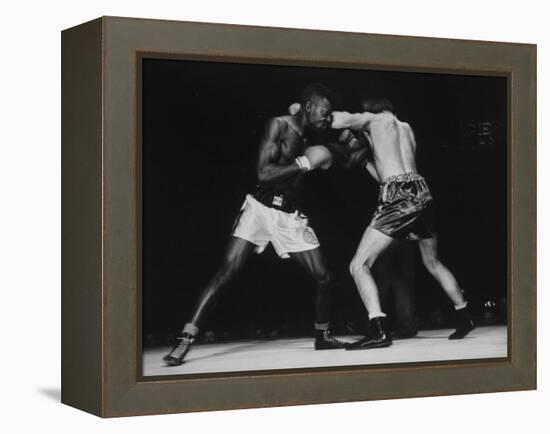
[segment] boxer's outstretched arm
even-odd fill
[[[372,113],[367,112],[361,113],[351,113],[338,111],[334,111],[332,114],[332,128],[337,129],[344,129],[346,128],[358,131],[359,130],[365,130],[372,119],[376,115]]]
[[[259,156],[257,171],[258,180],[263,183],[277,182],[293,176],[301,171],[300,167],[294,162],[287,165],[278,164],[281,152],[280,147],[281,125],[277,119],[272,119],[268,124],[264,136],[260,145]]]

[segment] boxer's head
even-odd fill
[[[329,129],[331,121],[332,103],[331,105],[332,96],[330,90],[321,84],[310,84],[303,90],[301,98],[301,107],[308,125],[318,129]]]
[[[387,98],[383,97],[366,97],[361,100],[362,111],[366,112],[375,113],[373,114],[380,113],[386,111],[394,113],[394,109],[393,105]]]

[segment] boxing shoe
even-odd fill
[[[315,330],[315,340],[314,344],[315,350],[320,350],[341,349],[345,348],[348,344],[333,337],[329,330]]]
[[[448,338],[452,340],[462,339],[473,330],[478,326],[474,321],[469,311],[468,304],[466,306],[462,308],[455,311],[456,325],[456,330]]]
[[[369,327],[369,334],[362,339],[347,346],[346,350],[357,350],[388,347],[388,346],[392,345],[392,339],[390,334],[386,331],[385,318],[383,317],[377,317],[370,320]]]
[[[177,338],[178,342],[174,346],[170,352],[170,353],[163,357],[163,361],[169,366],[178,366],[183,364],[183,360],[189,351],[192,344],[195,340],[194,336],[188,333],[183,333]]]

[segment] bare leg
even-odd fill
[[[222,265],[204,289],[201,294],[192,316],[191,322],[185,324],[184,328],[176,343],[168,355],[163,357],[164,362],[169,366],[178,366],[182,364],[184,359],[195,339],[202,321],[206,315],[213,307],[218,298],[219,294],[223,288],[242,268],[255,245],[243,239],[232,237],[228,244]]]
[[[329,317],[332,280],[330,275],[325,266],[320,249],[317,248],[312,250],[301,252],[293,252],[288,254],[315,280],[316,285],[315,308],[315,318],[317,323],[328,323]]]
[[[391,244],[392,238],[368,226],[363,236],[355,255],[350,264],[350,270],[364,304],[369,314],[369,331],[366,337],[347,346],[346,350],[357,350],[373,348],[380,348],[390,346],[392,342],[390,335],[386,332],[385,319],[385,315],[381,309],[377,286],[372,276],[371,269],[375,261],[381,252]]]
[[[316,350],[324,350],[345,348],[346,344],[338,340],[331,336],[329,330],[330,308],[332,281],[330,274],[326,268],[319,248],[302,252],[294,252],[289,254],[297,263],[301,265],[316,282],[315,309],[315,341],[314,346]]]
[[[437,254],[437,242],[436,237],[420,241],[420,249],[423,261],[428,270],[440,284],[455,305],[456,315],[456,329],[449,337],[449,339],[462,339],[470,332],[475,329],[476,325],[471,316],[462,292],[456,280],[452,274],[439,260]]]
[[[203,290],[200,296],[192,315],[191,324],[198,328],[206,315],[214,306],[222,289],[230,282],[243,267],[255,245],[243,239],[235,237],[231,237],[221,266]]]
[[[395,270],[393,269],[393,265],[396,247],[393,242],[391,245],[380,254],[373,265],[371,271],[377,286],[379,297],[383,304],[392,290],[392,284],[395,280]]]
[[[437,254],[437,237],[425,239],[419,241],[420,250],[423,262],[427,269],[438,282],[457,308],[465,305],[465,301],[462,290],[460,288],[455,278],[448,268],[445,267],[440,261]]]
[[[391,241],[393,242],[383,251],[379,255],[371,267],[371,272],[377,287],[380,305],[386,307],[389,299],[389,295],[395,291],[395,287],[396,271],[394,267],[394,258],[396,255],[396,249],[397,249],[395,241]],[[361,323],[365,329],[365,335],[371,334],[371,326],[370,321],[364,319]]]
[[[371,268],[379,254],[392,243],[392,238],[368,226],[361,240],[358,248],[350,265],[350,272],[354,280],[362,300],[371,318],[382,313],[377,287],[371,272]]]

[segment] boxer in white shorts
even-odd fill
[[[332,282],[323,260],[316,235],[300,209],[300,193],[303,177],[308,171],[330,167],[332,155],[324,146],[307,146],[307,130],[327,130],[330,126],[332,109],[330,92],[323,85],[310,85],[303,91],[300,111],[294,114],[272,118],[268,123],[260,145],[257,172],[258,184],[255,191],[247,196],[236,222],[221,266],[201,293],[190,320],[184,327],[175,346],[163,359],[168,366],[181,365],[199,331],[206,314],[211,310],[222,289],[239,273],[253,251],[262,252],[270,242],[280,257],[293,259],[312,276],[316,283],[315,310],[315,339],[314,346],[316,350],[345,348],[345,344],[331,336],[329,330],[329,301]]]
[[[255,245],[257,253],[262,253],[270,242],[276,253],[283,259],[291,258],[288,253],[308,251],[319,247],[319,243],[315,233],[309,225],[307,217],[298,211],[289,213],[263,205],[251,195],[247,195],[241,211],[241,215],[234,229],[233,236],[246,240]]]

